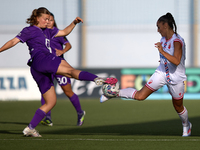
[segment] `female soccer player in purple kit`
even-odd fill
[[[80,17],[76,17],[76,19],[68,26],[64,30],[59,30],[56,28],[52,29],[48,29],[47,26],[50,17],[50,13],[45,7],[41,7],[33,10],[31,16],[27,19],[27,23],[31,25],[23,29],[17,36],[6,43],[0,48],[0,52],[4,51],[14,46],[20,42],[27,44],[31,58],[29,59],[28,64],[30,67],[31,73],[38,86],[41,93],[46,103],[36,110],[35,114],[32,119],[28,126],[23,130],[23,134],[26,136],[41,137],[38,131],[35,130],[35,128],[51,109],[55,106],[56,102],[56,95],[52,75],[58,74],[63,75],[67,77],[74,78],[78,80],[93,81],[98,85],[101,85],[106,80],[100,78],[95,75],[88,72],[77,70],[72,67],[63,59],[52,54],[52,50],[50,46],[50,41],[53,37],[64,36],[69,35],[77,23],[84,22]]]
[[[81,108],[80,102],[78,97],[72,90],[71,86],[71,82],[70,78],[67,77],[62,75],[55,75],[54,77],[57,81],[66,95],[70,100],[72,104],[76,110],[78,117],[77,126],[81,126],[83,124],[85,113]],[[66,37],[56,37],[52,39],[51,40],[51,46],[52,52],[53,54],[62,58],[63,58],[63,54],[71,49],[71,45],[67,39]],[[51,117],[51,111],[49,111],[46,115],[45,119],[40,122],[44,125],[50,126],[53,126],[53,123]],[[51,12],[50,17],[47,27],[48,28],[50,29],[57,28],[57,25],[55,21],[54,15]],[[42,96],[41,102],[43,106],[45,103],[45,101],[43,97]],[[63,50],[63,45],[65,45],[65,47]]]

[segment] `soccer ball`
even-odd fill
[[[116,97],[119,92],[119,83],[118,82],[115,84],[111,84],[113,85],[106,83],[104,83],[102,87],[103,94],[106,96],[111,97]]]

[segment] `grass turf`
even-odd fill
[[[43,137],[41,138],[24,137],[22,131],[28,124],[31,120],[36,110],[40,105],[40,101],[0,101],[0,150],[15,149],[34,149],[53,150],[57,149],[74,150],[79,149],[84,150],[88,149],[95,150],[109,149],[110,150],[134,149],[139,150],[154,150],[158,149],[167,150],[184,150],[188,149],[192,150],[199,149],[200,145],[200,127],[199,129],[200,121],[200,101],[196,100],[185,100],[184,104],[188,110],[189,114],[189,120],[193,125],[192,136],[188,137],[181,137],[182,131],[182,127],[180,119],[174,109],[170,100],[164,100],[160,101],[156,100],[148,100],[140,102],[136,101],[127,101],[119,99],[113,99],[107,102],[101,104],[98,99],[81,99],[82,109],[86,111],[86,115],[84,125],[80,127],[76,126],[77,117],[76,112],[69,100],[58,100],[57,104],[52,111],[52,118],[54,125],[53,127],[47,127],[39,124],[36,128]]]

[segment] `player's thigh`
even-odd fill
[[[135,96],[136,99],[144,100],[145,99],[154,92],[156,91],[164,85],[166,84],[165,78],[164,78],[163,74],[159,73],[160,72],[155,72],[150,78],[142,89],[137,92]]]
[[[145,85],[146,87],[154,92],[156,91],[166,84],[167,84],[164,74],[163,74],[159,72],[155,72],[150,78]]]
[[[169,90],[169,92],[174,100],[178,100],[182,99],[184,95],[184,91],[185,87],[184,82],[181,82],[177,84],[169,84],[167,85]]]
[[[55,105],[56,101],[56,94],[54,86],[51,86],[51,87],[48,91],[43,94],[42,95],[44,99],[46,104],[49,105]]]
[[[40,107],[40,109],[47,113],[48,112],[56,105],[56,95],[54,86],[52,86],[48,91],[43,94],[42,95],[45,101],[45,104]]]
[[[64,60],[61,60],[61,62],[57,70],[56,74],[66,75],[70,77],[71,77],[72,71],[73,70],[75,69],[69,64],[69,63]]]
[[[79,79],[79,75],[81,71],[79,70],[74,69],[69,63],[64,60],[62,60],[60,64],[56,73],[56,74],[60,74],[68,77],[71,78]]]

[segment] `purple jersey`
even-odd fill
[[[43,94],[47,91],[53,86],[53,82],[52,75],[55,75],[59,66],[61,62],[61,58],[57,57],[53,54],[52,55],[52,50],[50,46],[50,39],[51,39],[57,34],[59,30],[57,28],[53,29],[47,29],[49,28],[41,29],[36,26],[28,26],[30,27],[26,27],[16,36],[22,43],[26,42],[26,43],[29,48],[31,58],[28,63],[31,68],[31,73],[35,81],[36,81],[41,93]]]
[[[54,37],[58,32],[59,30],[57,28],[51,29],[46,28],[42,29],[36,26],[28,26],[30,27],[26,27],[16,36],[22,43],[26,42],[26,43],[29,48],[29,51],[32,59],[34,57],[36,53],[41,52],[48,52],[52,53],[52,51],[50,45],[50,39]]]
[[[59,50],[63,50],[63,45],[67,44],[65,43],[69,43],[69,42],[66,37],[53,37],[50,42],[51,47],[52,51],[53,54],[56,55],[56,51],[55,48]],[[52,29],[55,30],[55,28],[58,29],[55,27]],[[63,58],[63,55],[59,56]]]

